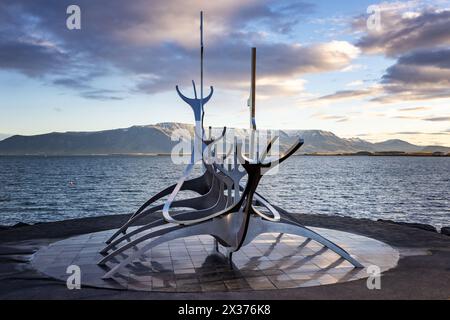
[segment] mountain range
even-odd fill
[[[31,136],[15,135],[0,141],[0,155],[82,155],[105,154],[169,154],[173,147],[179,141],[171,141],[171,134],[178,129],[184,129],[186,134],[185,139],[193,133],[193,126],[189,124],[177,123],[157,123],[159,124],[91,132],[56,132]],[[279,130],[281,149],[285,148],[299,136],[305,140],[305,144],[300,148],[299,153],[303,154],[324,153],[334,154],[339,153],[376,152],[404,152],[409,153],[432,152],[439,152],[450,153],[450,147],[436,146],[419,146],[397,139],[374,143],[358,138],[341,138],[329,131],[315,130]],[[246,130],[233,128],[235,135],[242,137],[247,135]],[[213,132],[220,135],[220,128]]]
[[[0,133],[0,141],[5,139],[11,136],[10,134],[6,134]]]

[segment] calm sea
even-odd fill
[[[283,163],[278,173],[263,179],[258,190],[273,202],[293,212],[337,215],[375,219],[379,218],[431,224],[438,227],[450,225],[450,158],[426,157],[380,157],[296,156]],[[175,182],[182,172],[183,166],[172,164],[170,157],[128,156],[90,156],[86,157],[0,157],[0,224],[8,225],[20,222],[31,223],[101,215],[128,213],[136,209],[155,192]]]

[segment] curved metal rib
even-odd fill
[[[106,242],[108,244],[121,234],[126,232],[129,227],[145,214],[160,210],[163,206],[157,206],[157,210],[150,209],[144,210],[153,203],[170,194],[176,186],[176,184],[174,184],[161,191],[148,200],[129,218],[127,222],[118,229]],[[196,192],[200,194],[204,194],[205,190],[205,186],[207,185],[206,180],[204,174],[203,176],[186,181],[181,188],[181,190],[187,190]],[[206,191],[209,192],[209,190]]]
[[[214,90],[212,86],[210,88],[210,92],[207,97],[198,99],[194,79],[192,82],[194,93],[195,99],[189,98],[182,94],[177,84],[176,90],[181,99],[191,106],[193,111],[196,122],[196,128],[194,131],[197,135],[197,130],[201,125],[201,129],[203,132],[203,106],[209,101],[213,94]],[[194,185],[196,185],[196,179],[186,180],[187,177],[192,169],[191,167],[186,169],[182,177],[183,181],[180,186],[180,181],[176,184],[168,187],[157,194],[148,200],[131,216],[129,220],[136,221],[135,216],[142,216],[141,213],[146,208],[161,198],[173,193],[175,189],[183,190],[191,189],[189,186],[183,187],[184,184],[190,182]],[[110,243],[114,239],[121,233],[124,233],[132,222],[129,221],[124,225],[114,234],[105,242]],[[190,163],[195,163],[196,159],[197,151],[194,142],[194,147],[193,156]],[[201,183],[197,185],[204,185]],[[193,189],[192,191],[198,191]],[[201,194],[203,192],[197,192]]]
[[[267,201],[255,193],[255,200],[260,201],[261,205],[265,207],[269,210],[272,215],[272,217],[269,216],[255,208],[255,206],[252,206],[255,213],[266,220],[268,220],[274,222],[280,221],[281,216],[279,212]]]
[[[138,244],[144,241],[164,234],[173,230],[179,229],[180,227],[181,226],[166,224],[168,226],[151,232],[131,241],[119,248],[113,251],[109,254],[101,259],[98,263],[99,265],[103,265],[107,262],[123,252],[128,249],[134,247]]]
[[[238,194],[239,190],[245,188],[240,184],[240,180],[247,174],[245,170],[240,172],[239,165],[237,161],[237,156],[238,152],[242,152],[240,148],[237,147],[237,143],[235,138],[235,147],[234,166],[232,171],[230,167],[228,171],[223,166],[216,166],[223,174],[231,178],[237,188],[236,194]],[[254,208],[254,212],[264,218],[271,221],[279,221],[280,215],[276,209],[264,198],[255,192],[254,198],[263,206],[267,208],[271,213],[273,217],[267,215]],[[264,159],[269,151],[274,142],[279,138],[275,137],[268,145],[265,152],[262,154],[261,159]]]
[[[179,200],[172,203],[172,207],[183,207],[200,210],[199,211],[201,214],[201,210],[208,209],[215,205],[217,201],[215,200],[219,193],[219,189],[214,187],[217,186],[217,183],[212,182],[210,188],[207,193],[202,195],[198,197],[186,199]],[[110,243],[114,239],[121,233],[125,234],[126,230],[132,225],[138,221],[142,216],[150,214],[158,211],[162,209],[164,205],[161,204],[139,212],[138,214],[133,216],[120,228],[114,234],[106,243]],[[187,180],[179,190],[187,190],[194,191],[186,185],[190,180],[191,182],[196,179]],[[214,177],[211,178],[214,180]],[[202,176],[198,178],[202,178]]]
[[[292,155],[303,145],[304,141],[303,139],[299,138],[297,142],[292,145],[285,153],[276,160],[273,160],[263,163],[264,168],[265,167],[270,167],[278,165],[285,161],[288,158]]]
[[[118,271],[124,266],[130,263],[136,258],[140,256],[151,248],[159,244],[182,236],[184,237],[199,234],[210,234],[217,238],[222,243],[228,243],[233,251],[238,250],[241,246],[244,240],[248,227],[250,204],[252,200],[252,194],[258,183],[258,176],[252,174],[249,178],[248,183],[239,202],[231,207],[220,212],[220,216],[225,216],[236,212],[241,213],[241,208],[244,203],[245,197],[246,207],[244,216],[239,218],[244,219],[240,225],[237,237],[229,233],[223,226],[229,225],[229,221],[223,218],[217,220],[210,218],[204,221],[199,222],[194,225],[178,225],[168,224],[168,228],[163,228],[149,233],[135,239],[119,248],[100,260],[98,264],[104,264],[118,255],[144,241],[157,237],[157,238],[131,254],[108,272],[102,278],[108,278]]]
[[[174,188],[169,197],[164,204],[163,209],[163,216],[166,221],[173,223],[180,223],[171,217],[169,211],[172,206],[173,207],[174,200],[178,193],[186,178],[186,174],[184,174],[178,182],[176,187]],[[225,126],[219,138],[206,141],[201,137],[199,137],[206,146],[206,148],[211,148],[214,144],[225,136],[226,130]],[[223,196],[223,188],[222,191],[219,191],[219,195],[217,199],[218,204]],[[208,167],[206,168],[212,170],[213,176],[218,178],[216,173],[215,173],[213,168]],[[218,207],[216,205],[209,210],[212,211]],[[203,221],[207,219],[204,218],[199,218]]]
[[[266,149],[260,157],[259,161],[262,162],[264,161],[267,155],[270,151],[272,147],[276,140],[277,140],[280,138],[277,136],[273,138],[269,143],[266,148]]]
[[[145,225],[141,226],[130,232],[116,239],[103,249],[100,253],[107,253],[111,249],[126,240],[130,240],[132,236],[133,236],[151,229],[155,227],[163,225],[168,223],[163,219],[158,219],[158,220]],[[196,216],[203,214],[208,214],[212,212],[220,210],[226,207],[222,199],[218,198],[216,204],[213,206],[204,210],[190,211],[176,214],[176,217],[180,217],[182,218],[185,216],[192,218],[194,212]]]
[[[143,231],[163,225],[167,223],[164,219],[159,219],[157,220],[152,222],[142,227],[139,227],[121,236],[121,237],[117,238],[112,241],[105,247],[100,251],[101,254],[105,254],[110,250],[115,247],[122,242],[126,240],[130,240],[132,236],[138,234]]]
[[[187,216],[187,218],[192,218],[194,212],[195,216],[199,216],[209,214],[213,212],[222,210],[226,208],[228,203],[224,198],[218,195],[223,194],[223,189],[215,178],[214,187],[210,190],[217,190],[211,192],[206,200],[208,200],[209,205],[203,205],[203,209],[199,209],[195,211],[190,211],[178,213],[175,215],[182,218]],[[168,223],[163,219],[159,219],[139,227],[127,233],[126,233],[110,242],[105,248],[101,250],[102,254],[106,253],[111,249],[126,240],[128,240],[133,236],[153,228]],[[190,207],[185,203],[182,201],[191,201],[195,199],[186,199],[173,202],[174,207]],[[162,208],[162,205],[156,207],[152,207],[149,212],[145,211],[143,212],[144,214],[151,213]],[[216,197],[211,195],[216,192]],[[214,203],[209,203],[215,199],[216,199]]]
[[[257,236],[263,233],[270,232],[286,233],[301,236],[315,241],[328,248],[346,260],[354,266],[358,268],[363,268],[364,266],[355,259],[345,250],[338,245],[322,236],[316,232],[304,226],[287,219],[282,218],[281,222],[275,223],[271,223],[262,219],[257,220],[252,218],[252,228],[248,235],[245,243],[247,244]]]
[[[144,241],[160,235],[161,235],[160,230],[152,232],[139,237],[112,252],[101,260],[98,264],[104,264],[108,261],[122,252]],[[215,216],[225,215],[234,212],[239,211],[244,201],[243,196],[238,203],[229,208],[222,210],[215,214]],[[189,221],[195,221],[195,223],[199,224],[199,222],[203,222],[207,220],[212,220],[211,216],[202,219],[188,220]],[[250,188],[247,186],[243,194],[247,194],[250,192]],[[184,213],[184,215],[191,213],[189,211],[188,213]],[[174,226],[174,224],[167,224]],[[179,227],[185,227],[183,226],[176,226]],[[188,225],[188,223],[185,224]]]
[[[231,207],[227,209],[216,212],[208,216],[199,218],[198,219],[184,220],[179,220],[174,218],[170,213],[170,208],[171,204],[173,201],[173,197],[168,199],[163,208],[163,216],[166,221],[170,223],[189,225],[199,223],[213,218],[224,214],[230,212],[229,210],[232,210],[236,205],[241,204],[243,200],[243,195],[240,200]],[[173,193],[171,194],[176,195],[175,190],[177,189],[175,189]],[[247,184],[246,189],[247,191],[248,185],[248,181]],[[245,189],[244,192],[246,192]]]

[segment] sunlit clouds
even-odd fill
[[[0,86],[4,91],[0,107],[0,133],[19,133],[30,134],[61,130],[95,130],[166,121],[192,122],[189,110],[184,110],[174,91],[177,84],[185,90],[192,90],[191,81],[199,79],[199,11],[205,11],[205,85],[214,85],[216,91],[207,109],[209,124],[239,126],[247,125],[245,117],[250,77],[250,47],[257,46],[257,117],[259,127],[294,129],[324,129],[345,137],[359,137],[373,141],[396,138],[404,139],[413,143],[450,145],[450,35],[450,6],[448,1],[396,1],[375,3],[365,0],[357,4],[284,0],[240,0],[202,2],[191,0],[77,1],[82,13],[82,29],[70,32],[65,26],[65,9],[72,1],[53,1],[3,0],[0,4]],[[367,29],[368,5],[375,5],[380,11],[380,29],[375,31]],[[33,115],[33,121],[24,119],[27,114]]]

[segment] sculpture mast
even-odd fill
[[[256,98],[255,100],[256,94],[256,48],[252,46],[251,55],[251,88],[250,97],[248,103],[250,110],[250,129],[251,133],[250,138],[250,151],[249,153],[252,160],[255,156],[255,145],[255,134],[256,128],[255,111],[256,107],[255,104]]]
[[[256,83],[256,48],[252,46],[251,69],[251,91],[250,112],[250,127],[252,130],[256,130],[255,109],[255,103]]]
[[[202,118],[201,122],[202,126],[202,132],[203,130],[203,120],[204,116],[203,103],[203,57],[204,53],[203,38],[203,11],[201,11],[200,14],[200,104],[202,112]]]

